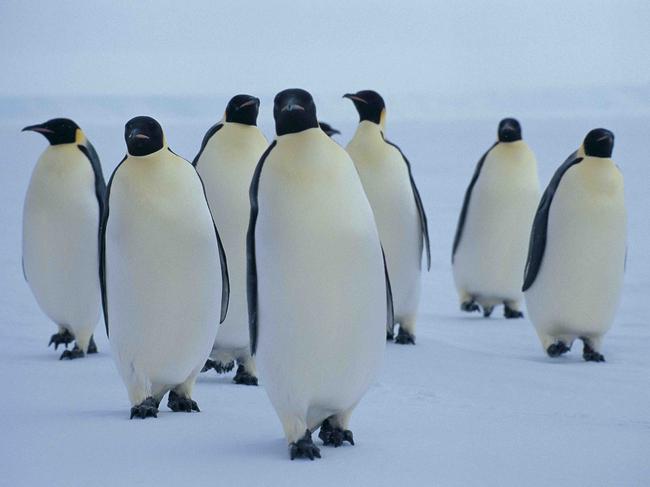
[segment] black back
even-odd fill
[[[422,201],[412,173],[411,166],[409,161],[397,145],[385,139],[382,132],[382,137],[386,143],[397,149],[400,153],[407,167],[409,178],[415,201],[419,217],[424,251],[426,252],[427,262],[427,269],[430,271],[431,263],[430,243],[428,229],[428,221]]]
[[[211,137],[223,127],[223,122],[218,122],[209,128],[204,137],[202,141],[201,146],[199,151],[193,160],[192,165],[196,167],[201,156]]]
[[[106,186],[99,158],[97,153],[90,141],[86,140],[86,144],[78,144],[77,146],[82,153],[88,158],[94,173],[95,179],[95,191],[99,206],[100,215],[100,222],[103,216],[105,210]]]
[[[485,153],[478,162],[471,180],[466,190],[461,211],[457,225],[452,252],[452,263],[453,263],[455,254],[457,250],[461,240],[473,189],[480,175],[481,170],[486,158],[489,153],[499,142],[495,142]]]
[[[278,141],[274,140],[261,157],[254,172],[249,192],[251,210],[247,236],[247,296],[249,327],[251,355],[255,355],[256,351],[258,334],[258,297],[257,280],[255,230],[257,218],[259,210],[258,201],[258,195],[260,178],[263,166],[268,156],[276,145]]]
[[[568,159],[558,168],[542,196],[534,219],[530,237],[529,248],[524,277],[524,282],[522,290],[525,291],[531,287],[537,276],[543,260],[546,245],[549,213],[552,202],[555,194],[563,176],[571,167],[581,162],[583,158],[577,156],[577,151],[570,155]]]

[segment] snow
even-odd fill
[[[650,178],[647,150],[648,110],[610,110],[630,92],[620,92],[596,111],[548,111],[541,100],[531,110],[516,111],[517,104],[505,105],[505,114],[488,99],[476,100],[481,112],[452,116],[453,102],[447,103],[448,113],[438,114],[433,106],[416,120],[389,115],[387,137],[400,145],[409,158],[429,216],[433,256],[431,272],[425,276],[416,347],[387,344],[384,368],[353,416],[351,426],[358,444],[335,449],[321,448],[322,460],[290,462],[280,424],[262,388],[234,386],[231,375],[218,377],[212,372],[200,376],[194,396],[203,412],[192,414],[170,413],[163,402],[158,420],[130,420],[127,394],[110,357],[110,350],[101,322],[95,332],[100,353],[80,361],[58,362],[59,353],[45,347],[55,328],[40,311],[21,275],[20,252],[22,202],[33,164],[46,143],[35,134],[19,134],[21,127],[67,113],[78,120],[99,152],[107,178],[124,153],[123,124],[130,116],[147,112],[160,118],[172,149],[192,159],[207,128],[221,115],[226,99],[198,99],[187,105],[178,100],[133,98],[95,99],[4,98],[0,100],[0,182],[0,219],[3,228],[0,238],[0,380],[6,387],[0,407],[0,468],[4,485],[281,485],[309,482],[314,485],[548,485],[647,485],[650,481],[650,353],[650,329],[646,322],[650,284],[647,182]],[[604,342],[605,364],[584,363],[577,345],[567,357],[547,359],[528,320],[506,321],[499,316],[488,320],[459,313],[450,270],[451,243],[463,192],[477,160],[494,139],[499,117],[513,114],[520,118],[524,136],[537,155],[543,186],[566,156],[577,147],[588,130],[598,125],[612,129],[617,136],[614,157],[624,171],[629,215],[629,256],[622,303],[614,325]],[[343,131],[342,143],[352,136],[355,119],[354,109],[339,98],[318,98],[321,117]],[[262,128],[271,136],[269,96],[265,96]]]

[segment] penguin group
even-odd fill
[[[173,152],[158,120],[140,115],[125,124],[126,154],[105,184],[98,154],[77,123],[62,117],[22,129],[40,133],[49,141],[32,174],[24,204],[22,257],[24,277],[42,310],[58,328],[48,344],[65,348],[60,359],[77,359],[98,351],[92,336],[102,312],[115,363],[131,403],[130,418],[156,417],[165,394],[171,411],[201,411],[191,392],[200,372],[226,373],[236,368],[234,383],[252,386],[262,383],[284,429],[291,458],[321,458],[311,434],[317,433],[324,446],[354,445],[350,417],[380,370],[386,341],[414,346],[423,272],[431,269],[429,222],[410,160],[386,135],[386,106],[383,97],[371,89],[345,94],[359,114],[359,126],[345,149],[332,138],[340,132],[318,119],[313,95],[303,89],[286,89],[274,98],[275,137],[270,144],[257,126],[260,99],[241,94],[229,100],[223,118],[208,130],[192,163]],[[584,343],[583,356],[586,361],[603,361],[602,340],[613,321],[621,293],[626,253],[626,216],[621,172],[611,158],[615,135],[605,129],[594,129],[558,169],[541,197],[535,155],[523,140],[520,122],[508,117],[499,123],[496,141],[477,163],[464,197],[452,248],[452,272],[462,311],[490,316],[496,306],[503,305],[505,318],[522,318],[524,302],[546,353],[553,358],[568,352],[576,338]]]

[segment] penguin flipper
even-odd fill
[[[99,206],[100,216],[100,221],[104,213],[106,204],[105,202],[107,189],[102,170],[101,164],[97,153],[90,141],[86,140],[84,144],[76,145],[79,149],[88,159],[94,172],[95,182],[95,191]]]
[[[101,293],[102,307],[107,338],[109,335],[109,328],[107,303],[106,280],[106,265],[105,244],[106,230],[109,214],[109,205],[111,186],[115,175],[128,156],[128,154],[126,154],[117,166],[110,177],[109,182],[106,188],[105,199],[105,207],[100,221],[99,234],[99,272]]]
[[[397,145],[383,138],[385,142],[398,150],[404,161],[407,167],[409,178],[415,201],[419,217],[424,250],[426,252],[427,260],[427,270],[430,270],[431,264],[430,242],[428,228],[428,222],[425,210],[421,198],[420,194],[412,174],[411,165],[408,159]]]
[[[387,314],[386,329],[387,327],[387,336],[392,336],[395,322],[394,313],[394,306],[391,285],[387,267],[385,255],[384,251],[382,246],[382,253],[384,269],[386,288]]]
[[[319,121],[319,127],[330,137],[334,136],[332,135],[340,134],[341,132],[333,127],[329,124],[325,122]]]
[[[575,150],[557,170],[551,179],[548,186],[543,194],[533,221],[529,245],[529,249],[524,276],[524,283],[522,289],[524,292],[530,288],[534,282],[541,266],[545,251],[547,236],[548,221],[550,209],[554,196],[563,176],[572,166],[581,162],[583,158],[578,156]]]
[[[247,296],[250,340],[251,355],[255,355],[256,351],[258,332],[258,300],[257,277],[255,246],[255,229],[259,209],[258,204],[258,194],[260,178],[263,166],[268,156],[276,145],[278,141],[274,140],[261,157],[256,167],[251,183],[249,194],[251,208],[249,224],[247,235],[246,245],[247,257]]]
[[[223,122],[218,122],[208,129],[202,141],[201,146],[199,151],[193,160],[192,165],[196,167],[200,157],[211,137],[223,127]]]
[[[464,226],[473,189],[479,177],[483,165],[488,154],[499,142],[495,142],[484,154],[479,160],[477,164],[473,175],[467,188],[464,196],[463,205],[460,213],[453,244],[452,255],[452,263],[453,263],[455,254],[460,243],[464,228]]]

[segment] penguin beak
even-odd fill
[[[43,126],[39,124],[25,127],[20,131],[32,131],[44,134],[52,134],[56,133],[54,131]]]
[[[298,104],[290,102],[281,109],[281,112],[289,111],[288,112],[299,110],[297,111],[305,111],[305,108]]]
[[[141,139],[148,140],[151,138],[145,134],[137,133],[132,137],[135,139]]]
[[[141,133],[140,129],[136,128],[134,128],[129,134],[128,139],[131,140],[148,140],[151,138],[150,137],[143,133]]]
[[[237,107],[237,110],[244,108],[248,106],[254,105],[259,106],[260,100],[257,98],[251,98],[251,99],[243,103]]]
[[[368,102],[362,98],[354,94],[347,93],[349,94],[343,94],[343,98],[347,98],[353,101],[357,101],[366,104],[368,104]]]

